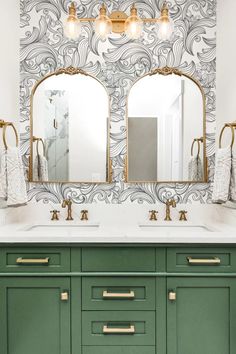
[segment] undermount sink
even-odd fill
[[[190,224],[170,224],[172,223],[164,224],[153,224],[150,223],[146,224],[140,224],[139,227],[142,231],[155,232],[163,232],[167,233],[172,232],[188,232],[186,233],[193,232],[212,232],[217,231],[212,228],[206,225]]]
[[[44,231],[42,232],[51,231],[61,231],[59,230],[66,231],[74,231],[78,230],[82,231],[82,230],[87,232],[90,231],[94,231],[98,230],[99,226],[99,223],[87,223],[81,224],[69,223],[65,224],[65,223],[46,224],[39,224],[29,225],[24,228],[23,231]]]

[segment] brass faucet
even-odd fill
[[[186,217],[187,211],[183,210],[182,210],[180,211],[179,212],[179,216],[180,214],[179,220],[182,221],[187,221],[187,215]]]
[[[172,220],[170,214],[170,207],[172,206],[174,209],[176,206],[176,201],[173,199],[168,199],[165,204],[166,204],[166,214],[165,221],[170,221]]]
[[[52,214],[51,220],[54,221],[58,221],[59,219],[59,215],[57,215],[61,212],[57,210],[53,210],[49,212]]]
[[[150,210],[149,213],[149,220],[152,221],[157,221],[157,215],[158,211],[154,210]]]
[[[80,220],[83,221],[88,221],[88,210],[81,210],[81,216]]]
[[[67,205],[67,216],[66,220],[68,221],[72,221],[73,220],[72,215],[72,200],[70,199],[64,199],[62,203],[62,208],[66,208]]]

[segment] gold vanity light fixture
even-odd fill
[[[138,15],[138,11],[134,4],[132,5],[129,17],[124,11],[114,11],[108,16],[105,4],[103,3],[99,11],[99,16],[96,18],[78,18],[76,12],[76,6],[75,2],[72,2],[69,7],[69,15],[64,25],[64,33],[67,38],[71,40],[78,40],[81,32],[81,22],[94,22],[95,32],[100,38],[105,39],[111,32],[120,34],[125,32],[130,39],[137,39],[141,36],[144,23],[157,23],[157,33],[160,40],[169,40],[174,30],[174,23],[169,14],[169,9],[166,1],[164,1],[161,10],[161,14],[159,18],[140,18]]]

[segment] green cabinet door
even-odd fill
[[[69,290],[70,284],[70,278],[33,278],[31,277],[27,278],[22,277],[18,278],[0,278],[0,354],[70,354],[70,300],[61,300],[61,294]]]
[[[187,278],[177,277],[167,279],[168,293],[172,292],[176,294],[176,300],[170,300],[168,294],[167,315],[167,354],[236,354],[236,279],[224,278]]]

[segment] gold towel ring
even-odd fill
[[[200,156],[200,147],[201,149],[200,143],[202,142],[203,144],[203,138],[195,138],[192,143],[191,150],[191,156],[193,156],[193,152],[195,144],[196,142],[198,146],[197,158],[198,157]]]
[[[197,157],[199,157],[200,153],[200,143],[198,139],[194,139],[191,147],[191,156],[193,156],[193,152],[196,141],[197,142],[198,148]]]
[[[16,147],[18,147],[19,141],[19,140],[18,136],[17,131],[13,123],[7,123],[5,122],[3,126],[3,141],[6,151],[8,148],[8,146],[6,137],[6,133],[7,127],[12,127],[13,130],[15,135],[16,141]]]
[[[42,138],[33,137],[33,142],[37,141],[36,142],[36,152],[38,157],[39,155],[39,143],[41,142],[43,149],[43,156],[46,157],[46,148],[44,142]]]
[[[226,128],[230,128],[231,130],[232,135],[231,146],[230,144],[231,148],[232,148],[234,144],[235,138],[234,128],[236,128],[236,126],[233,125],[235,124],[225,124],[221,131],[219,141],[219,148],[222,148],[222,140],[223,134]]]

